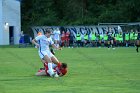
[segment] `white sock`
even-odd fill
[[[49,72],[53,72],[52,63],[48,63],[48,68]]]
[[[57,47],[57,44],[54,45]]]
[[[59,48],[59,44],[55,45],[58,47],[56,48]]]

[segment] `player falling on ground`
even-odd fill
[[[53,69],[55,73],[56,73],[54,77],[58,77],[66,75],[67,71],[67,64],[65,63],[58,62],[60,63],[57,65],[53,63],[52,66]],[[48,72],[48,63],[46,63],[48,62],[44,63],[44,67],[46,68],[43,69],[41,69],[34,75],[39,76],[50,76],[50,74]]]

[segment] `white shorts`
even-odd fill
[[[60,40],[59,36],[54,36],[53,39],[59,41]]]
[[[60,41],[60,38],[58,37],[59,38],[55,37],[54,36],[54,40]]]
[[[46,54],[49,58],[50,58],[54,56],[49,50],[45,50],[47,51],[38,51],[40,58],[43,59]]]

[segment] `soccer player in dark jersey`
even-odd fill
[[[140,32],[139,30],[136,42],[136,51],[139,52],[140,42]]]
[[[112,33],[111,28],[109,28],[109,32],[107,32],[108,38],[108,48],[113,47],[111,48],[115,49],[114,47],[114,43],[115,37],[114,39],[115,36],[113,35],[116,35]]]

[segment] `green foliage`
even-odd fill
[[[23,0],[21,4],[22,12],[22,28],[26,29],[33,25],[45,25],[49,26],[54,25],[92,25],[97,24],[101,22],[135,22],[140,21],[140,7],[139,9],[140,2],[139,2],[136,0]]]

